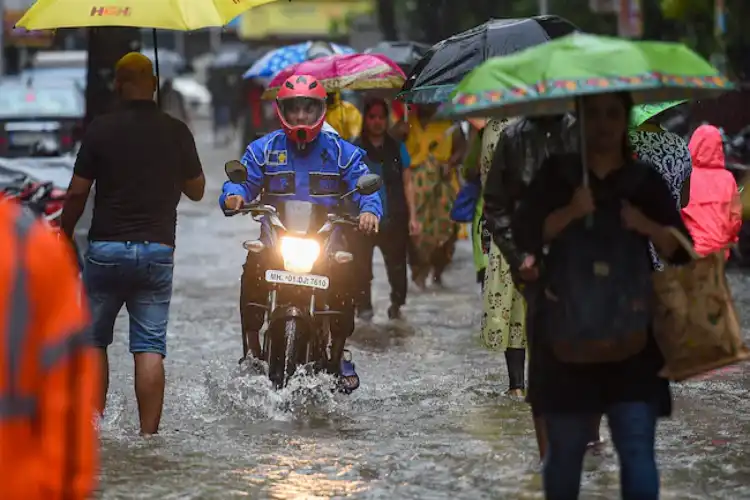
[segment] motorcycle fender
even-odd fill
[[[287,306],[277,307],[271,314],[269,318],[269,324],[271,325],[278,321],[283,321],[289,318],[301,318],[303,321],[310,330],[308,331],[313,331],[314,321],[308,312],[296,306],[289,305]]]

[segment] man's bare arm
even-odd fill
[[[72,239],[75,228],[84,210],[90,191],[93,181],[74,174],[72,178],[66,194],[66,198],[61,216],[61,228],[63,232],[68,238]]]
[[[192,201],[199,201],[203,198],[205,191],[205,178],[193,135],[187,126],[181,123],[179,125],[181,155],[183,178],[182,192]]]
[[[191,179],[185,180],[183,186],[182,191],[190,200],[195,201],[199,201],[203,198],[205,191],[205,177],[202,172],[198,177]]]

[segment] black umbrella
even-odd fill
[[[402,89],[406,101],[417,103],[435,103],[444,101],[456,85],[473,69],[491,57],[507,55],[577,31],[577,27],[568,21],[557,16],[536,16],[531,18],[515,19],[493,19],[483,24],[453,36],[434,45],[417,63],[408,77]]]
[[[417,42],[405,41],[383,41],[366,50],[365,53],[372,53],[384,55],[396,63],[408,74],[416,63],[425,55],[430,48],[429,45]]]

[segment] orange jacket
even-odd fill
[[[0,360],[0,499],[8,500],[82,500],[90,497],[95,484],[98,443],[95,425],[95,392],[99,382],[97,362],[93,350],[86,347],[83,331],[88,321],[87,309],[81,304],[82,290],[72,251],[51,230],[24,211],[14,201],[0,201]]]

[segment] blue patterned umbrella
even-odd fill
[[[270,51],[252,65],[249,70],[244,73],[243,79],[258,78],[272,78],[277,73],[288,66],[303,62],[317,55],[311,53],[310,49],[313,48],[313,42],[309,41],[304,43],[282,47]],[[332,43],[328,44],[332,49],[334,54],[347,54],[356,52],[350,47],[344,46]]]

